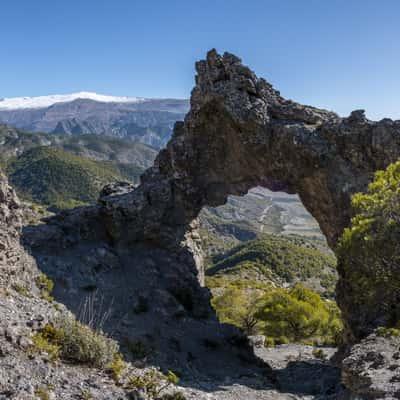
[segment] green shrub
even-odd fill
[[[47,388],[41,387],[37,387],[34,392],[35,396],[36,396],[41,400],[49,400],[51,399],[50,390],[46,387]]]
[[[24,285],[17,283],[13,285],[14,290],[21,295],[25,297],[29,297],[31,296],[28,288]]]
[[[326,360],[327,358],[327,356],[323,350],[324,349],[315,348],[314,350],[313,348],[312,355],[316,358],[317,358],[321,360]]]
[[[264,343],[264,347],[273,347],[275,346],[275,342],[274,338],[268,337],[266,337]]]
[[[376,329],[376,333],[378,336],[387,337],[400,337],[400,330],[395,328],[380,327]]]
[[[317,293],[299,284],[290,289],[283,289],[275,288],[269,285],[262,285],[252,281],[236,281],[224,287],[221,294],[213,297],[212,304],[222,322],[233,324],[243,329],[247,335],[264,334],[271,345],[278,344],[284,344],[292,342],[327,344],[337,344],[341,336],[342,327],[340,311],[334,302],[325,300]]]
[[[32,337],[32,344],[27,352],[31,355],[44,353],[48,354],[51,361],[56,361],[59,357],[60,352],[60,348],[59,344],[50,342],[47,338],[44,337],[42,333],[39,332]]]
[[[40,290],[41,296],[44,299],[51,302],[53,299],[51,295],[54,286],[54,282],[44,274],[40,274],[42,275],[37,276],[35,280],[36,284]]]
[[[80,396],[82,400],[89,400],[93,399],[93,396],[90,391],[86,390],[82,390]]]
[[[145,374],[132,376],[129,380],[127,387],[129,389],[137,389],[142,391],[148,395],[155,399],[159,398],[163,391],[172,385],[176,385],[179,381],[179,377],[174,373],[170,371],[165,375],[160,372],[156,370],[149,370]],[[180,394],[176,394],[178,400],[183,399]],[[167,399],[176,399],[173,397],[160,397]]]
[[[126,368],[126,364],[123,360],[123,358],[121,354],[120,353],[116,353],[113,359],[110,363],[106,365],[106,369],[110,374],[115,381],[118,381],[122,374]]]
[[[117,342],[112,339],[105,336],[100,332],[96,332],[87,326],[72,318],[68,317],[59,320],[57,324],[64,333],[64,337],[60,345],[61,349],[61,354],[63,358],[76,362],[103,368],[113,360],[119,349]]]
[[[273,339],[275,343],[275,344],[279,345],[286,344],[290,343],[290,339],[288,337],[284,336],[279,336]]]
[[[326,343],[333,343],[337,335],[341,330],[341,322],[339,318],[339,313],[334,303],[323,300],[320,295],[301,285],[297,285],[290,290],[284,289],[275,289],[266,294],[256,315],[262,323],[262,329],[265,335],[272,338],[278,343],[282,343],[283,339],[292,342],[303,342],[312,339],[318,341],[322,340]]]
[[[221,322],[233,324],[243,329],[247,335],[252,335],[258,332],[259,319],[256,315],[258,311],[260,301],[264,292],[258,292],[255,290],[248,290],[231,285],[218,296],[212,297],[212,305],[216,311]]]
[[[338,264],[341,274],[346,279],[338,281],[341,295],[341,301],[352,305],[351,309],[346,309],[345,317],[351,327],[353,335],[357,337],[362,337],[381,325],[388,327],[396,327],[400,322],[400,276],[399,272],[400,254],[399,238],[400,234],[400,160],[390,166],[384,171],[378,171],[375,175],[375,179],[370,184],[366,193],[355,194],[352,198],[352,205],[355,214],[351,221],[351,226],[344,231],[337,248]]]
[[[53,360],[58,358],[101,368],[114,361],[119,349],[117,342],[103,335],[102,333],[93,331],[91,328],[82,324],[71,317],[63,317],[57,321],[56,326],[48,324],[37,333],[32,339],[33,344],[31,350],[33,352],[40,353],[45,352],[49,354]]]
[[[41,336],[49,342],[55,344],[60,345],[63,341],[65,337],[65,332],[61,329],[55,327],[54,325],[50,324],[46,324],[41,330],[40,332]]]

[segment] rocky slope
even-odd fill
[[[337,368],[314,358],[310,350],[297,347],[258,352],[258,361],[251,354],[237,331],[227,326],[220,326],[214,318],[195,318],[188,309],[188,300],[169,292],[166,284],[188,278],[187,272],[180,270],[180,275],[168,276],[176,267],[153,262],[148,252],[125,254],[120,249],[120,254],[103,248],[86,249],[86,259],[77,267],[72,258],[64,258],[64,264],[58,263],[56,269],[49,259],[48,270],[59,285],[54,294],[62,303],[43,297],[36,281],[43,271],[38,269],[35,261],[18,242],[22,223],[22,206],[3,175],[0,175],[0,344],[0,399],[28,400],[43,399],[122,399],[155,399],[132,387],[131,380],[155,371],[150,365],[162,365],[177,372],[182,377],[180,388],[172,386],[163,393],[174,393],[177,389],[189,400],[222,400],[247,398],[269,400],[305,399],[314,396],[318,398],[336,398],[345,394],[339,383]],[[106,370],[59,360],[54,361],[49,353],[35,351],[34,338],[46,325],[69,313],[62,302],[84,319],[88,312],[107,312],[111,320],[106,329],[113,327],[111,334],[119,340],[128,363],[117,380]],[[268,367],[262,365],[261,359],[274,361],[274,368],[279,374],[277,380]],[[95,305],[93,309],[75,307],[78,302]],[[130,261],[130,269],[121,267],[134,254],[137,260]],[[99,306],[93,284],[97,284],[101,297]],[[168,254],[157,255],[168,265]],[[313,377],[304,385],[304,375]],[[188,288],[187,282],[181,287]],[[145,253],[147,258],[141,259]]]
[[[121,396],[121,390],[104,374],[86,369],[76,369],[66,365],[55,365],[49,364],[45,357],[29,357],[29,349],[32,344],[31,336],[59,313],[68,313],[62,304],[57,312],[53,304],[40,298],[40,291],[35,283],[35,279],[40,273],[33,258],[26,253],[19,243],[19,235],[22,224],[22,210],[19,200],[3,175],[0,176],[0,314],[0,399],[38,399],[35,395],[39,388],[51,386],[58,395],[51,398],[70,398],[74,395],[79,396],[85,387],[95,391],[98,399],[105,399],[111,396]],[[95,388],[103,387],[101,391]]]
[[[61,304],[42,297],[36,278],[43,273],[37,267],[35,261],[19,243],[19,236],[22,225],[22,209],[19,200],[3,175],[0,175],[0,357],[0,399],[32,400],[37,399],[83,399],[87,398],[106,399],[132,399],[141,398],[140,393],[124,387],[123,380],[133,376],[143,375],[149,370],[143,367],[151,363],[144,360],[151,356],[143,353],[145,345],[121,340],[127,359],[136,359],[140,369],[131,364],[127,365],[118,385],[104,370],[59,361],[53,362],[47,353],[40,354],[32,351],[33,337],[38,331],[61,315],[69,315],[67,309]],[[200,366],[196,360],[198,351],[202,351],[202,341],[216,345],[225,343],[222,331],[208,330],[211,325],[218,326],[215,320],[197,321],[183,315],[187,312],[166,292],[162,292],[162,282],[153,282],[159,292],[158,301],[152,301],[149,305],[153,311],[141,309],[134,312],[135,304],[132,295],[137,296],[138,290],[131,284],[138,280],[137,276],[125,285],[126,289],[116,301],[130,299],[125,310],[125,315],[112,316],[114,326],[125,326],[125,332],[132,334],[141,331],[148,334],[152,326],[158,329],[162,327],[154,322],[153,312],[157,314],[157,321],[175,317],[175,321],[164,326],[164,340],[169,343],[159,356],[168,360],[168,366],[181,367],[185,364],[179,362],[177,352],[181,352],[186,357],[184,350],[185,343],[192,341],[193,351],[191,365],[195,369],[189,376],[194,380],[202,374],[195,372]],[[237,345],[231,344],[229,352],[214,348],[208,361],[211,365],[216,362],[221,354],[228,357],[225,362],[220,359],[217,363],[227,366],[234,360],[234,356],[228,355],[237,348],[241,352]],[[110,253],[108,257],[104,252],[98,255],[104,264],[114,269],[111,274],[105,275],[117,277],[120,272],[116,257]],[[234,365],[242,365],[237,372],[229,371],[234,381],[241,374],[257,373],[257,368],[243,361],[237,360]],[[183,389],[187,399],[202,398],[209,398],[200,388],[194,392],[191,388]],[[76,275],[64,272],[62,278],[71,282],[79,279]],[[274,393],[270,381],[260,374],[260,378]],[[69,288],[76,293],[80,288],[77,282],[73,282],[76,286]],[[141,287],[141,298],[146,298],[145,288]],[[108,281],[105,287],[110,288],[114,283]],[[206,358],[200,356],[200,362],[205,362]],[[139,281],[142,285],[148,279],[144,279]],[[118,306],[118,313],[123,312],[122,308]],[[85,297],[81,296],[79,300],[83,301]],[[132,317],[137,312],[138,318]],[[110,299],[105,297],[105,303]],[[178,313],[182,316],[172,316]],[[244,379],[242,384],[246,387]]]
[[[159,148],[165,145],[170,137],[175,121],[182,119],[188,108],[188,100],[164,99],[144,99],[134,102],[107,102],[84,98],[77,98],[70,101],[56,102],[48,106],[29,108],[18,108],[14,107],[2,108],[0,103],[0,122],[30,131],[40,132],[57,133],[72,135],[92,134],[105,135],[139,141]]]

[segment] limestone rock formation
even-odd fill
[[[203,206],[224,204],[230,194],[242,195],[255,185],[292,193],[298,193],[305,206],[316,219],[332,248],[349,222],[352,212],[350,202],[352,194],[365,190],[375,171],[384,168],[400,156],[400,122],[387,119],[377,122],[367,120],[362,110],[356,110],[347,118],[341,118],[336,114],[286,100],[264,79],[259,78],[236,57],[226,52],[222,57],[213,50],[208,53],[207,59],[197,63],[196,85],[191,95],[191,109],[184,122],[176,124],[173,136],[166,148],[160,152],[153,167],[144,174],[139,188],[126,195],[102,198],[103,211],[106,218],[106,229],[115,242],[129,243],[139,240],[152,240],[175,251],[179,250],[184,259],[195,261],[201,278],[201,250],[197,241],[195,219]],[[374,327],[352,326],[353,314],[359,312],[352,307],[351,293],[347,290],[345,272],[341,267],[342,273],[337,297],[347,323],[348,341],[357,340],[371,332]],[[187,246],[179,247],[184,242]]]
[[[113,254],[125,271],[139,271],[154,265],[155,277],[162,279],[169,293],[186,308],[185,314],[195,318],[205,318],[210,314],[207,291],[195,284],[195,278],[202,282],[203,277],[201,244],[197,230],[197,217],[203,206],[217,206],[225,203],[229,194],[242,195],[254,186],[262,186],[272,190],[298,194],[308,211],[315,216],[332,249],[352,216],[350,200],[353,193],[365,190],[375,171],[384,168],[400,156],[400,122],[387,119],[377,122],[368,121],[362,110],[357,110],[345,119],[334,113],[286,100],[265,79],[259,78],[234,55],[227,53],[221,56],[213,49],[205,59],[196,64],[196,84],[191,97],[191,108],[184,121],[176,123],[173,135],[166,148],[160,152],[154,164],[142,177],[140,186],[132,190],[117,187],[103,191],[98,205],[73,211],[53,218],[47,225],[26,230],[25,242],[32,250],[41,267],[48,273],[60,267],[71,270],[73,264],[82,276],[88,264],[83,261],[89,249],[93,250],[92,259],[101,264],[102,254]],[[354,322],[359,311],[353,307],[352,293],[347,290],[345,266],[341,266],[337,297],[345,321],[347,342],[352,343],[368,335],[374,327]],[[142,266],[133,254],[139,254],[144,261],[149,258]],[[74,294],[64,290],[72,305]],[[185,294],[177,294],[176,288],[185,288]],[[154,297],[154,287],[147,287]],[[190,297],[190,311],[187,302]]]

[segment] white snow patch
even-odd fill
[[[45,108],[57,103],[73,101],[77,99],[88,99],[100,102],[108,103],[112,102],[119,103],[136,103],[146,101],[144,98],[132,97],[121,97],[104,95],[91,92],[80,92],[64,95],[53,95],[33,97],[21,97],[0,99],[0,110],[30,109],[35,108]]]

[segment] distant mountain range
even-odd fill
[[[88,92],[80,92],[75,94],[32,97],[8,98],[0,100],[0,122],[29,131],[73,135],[92,134],[103,135],[140,141],[156,148],[162,148],[170,138],[175,121],[183,119],[189,108],[189,101],[178,99],[148,99],[133,97],[121,97],[109,96]]]

